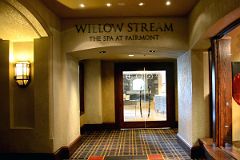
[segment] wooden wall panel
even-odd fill
[[[215,142],[217,146],[224,146],[232,143],[232,100],[232,82],[231,75],[232,77],[231,60],[231,39],[227,37],[223,37],[222,39],[214,40],[213,45],[214,43],[214,56],[215,70],[216,85],[215,83],[216,91],[215,95],[216,97],[216,108],[215,112],[216,122],[216,131],[215,136],[216,138],[216,142]]]

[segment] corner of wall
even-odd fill
[[[178,135],[184,139],[188,144],[192,144],[192,82],[191,63],[191,54],[192,53],[188,52],[177,58],[177,68],[178,74],[177,72],[178,86],[178,121],[179,125],[178,126],[179,130],[178,131]]]
[[[204,53],[203,51],[192,50],[192,59],[191,57],[192,65],[192,112],[193,132],[192,139],[193,145],[197,145],[198,143],[198,139],[200,138],[204,138],[209,136],[210,121],[209,114],[209,103],[206,102],[209,97],[209,86],[208,82],[209,77],[206,75],[210,74],[208,72],[208,58]]]

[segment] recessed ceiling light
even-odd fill
[[[131,54],[127,56],[132,57],[135,56]]]
[[[157,51],[153,50],[149,50],[150,53],[155,53]]]
[[[108,7],[111,7],[113,5],[110,3],[106,3],[107,8]]]
[[[85,5],[83,4],[78,5],[82,8],[85,8]]]
[[[125,3],[124,2],[120,2],[119,1],[118,6],[125,6]]]
[[[107,52],[103,50],[104,51],[99,51],[100,54],[103,54]]]
[[[142,6],[145,4],[142,2],[141,2],[137,5]]]
[[[170,6],[171,5],[171,1],[169,0],[167,0],[166,3],[167,6]]]

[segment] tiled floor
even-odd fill
[[[149,159],[154,159],[154,157],[161,156],[161,159],[170,160],[186,160],[190,158],[180,145],[178,143],[176,137],[176,130],[170,129],[131,129],[129,130],[112,130],[94,131],[88,132],[82,135],[82,142],[80,146],[72,156],[71,159],[91,159],[91,156],[97,160],[102,157],[102,159],[113,160],[124,159],[136,159],[140,160]]]

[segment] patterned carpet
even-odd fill
[[[161,159],[170,160],[186,160],[190,158],[180,145],[178,144],[176,136],[176,130],[170,129],[130,129],[128,130],[109,130],[95,131],[87,132],[82,135],[82,141],[80,146],[72,156],[71,159],[90,159],[94,160],[106,159],[137,159],[141,160],[148,159],[153,159],[151,157],[161,156]],[[155,159],[160,159],[159,157]]]

